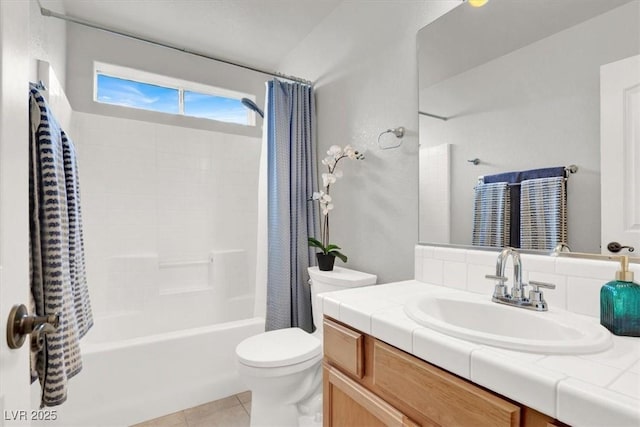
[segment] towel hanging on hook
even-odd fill
[[[378,144],[379,148],[383,150],[392,149],[400,147],[402,143],[401,139],[404,137],[405,129],[404,127],[399,127],[392,129],[388,129],[385,131],[381,132],[379,136],[378,137]],[[380,138],[387,133],[393,133],[398,140],[400,140],[397,144],[389,146],[383,146],[380,141]]]
[[[41,80],[40,79],[37,83],[33,82],[29,82],[31,86],[38,90],[44,91],[48,90],[47,89],[43,81]]]

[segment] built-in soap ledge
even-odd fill
[[[181,294],[189,294],[211,292],[211,286],[195,286],[193,287],[178,287],[174,288],[162,289],[159,293],[160,296],[169,296]]]
[[[107,290],[107,306],[114,310],[137,310],[144,304],[149,304],[160,297],[181,294],[190,294],[209,291],[225,299],[243,296],[253,291],[254,283],[250,278],[248,256],[247,251],[242,249],[213,250],[203,256],[183,259],[161,259],[157,253],[128,254],[111,257],[107,260],[108,285]]]

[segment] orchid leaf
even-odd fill
[[[308,242],[309,246],[314,247],[316,247],[322,250],[322,251],[326,253],[326,251],[324,247],[321,242],[316,239],[312,237],[308,237]]]
[[[341,259],[342,262],[347,263],[347,256],[338,251],[334,249],[335,250],[332,250],[328,251],[328,253],[337,257]]]

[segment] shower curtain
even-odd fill
[[[313,192],[318,189],[315,138],[315,101],[312,86],[296,83],[287,83],[275,79],[267,83],[267,98],[265,120],[267,167],[267,235],[268,247],[266,305],[266,330],[271,330],[292,327],[299,327],[309,332],[313,330],[310,292],[307,269],[314,261],[314,251],[308,246],[307,238],[318,234],[319,218],[318,207],[311,201]]]

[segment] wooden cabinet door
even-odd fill
[[[437,425],[444,426],[507,427],[516,427],[520,425],[520,407],[500,397],[450,373],[427,363],[387,344],[376,340],[373,346],[373,390],[392,403],[399,406],[406,412],[411,413],[413,409]]]
[[[331,364],[336,365],[344,371],[357,377],[362,379],[364,372],[364,362],[363,358],[364,340],[364,335],[352,329],[341,325],[329,319],[324,319],[324,341],[325,357],[330,360]]]
[[[417,427],[417,425],[392,406],[332,366],[325,364],[323,368],[324,372],[323,379],[324,383],[323,408],[323,423],[325,427]]]

